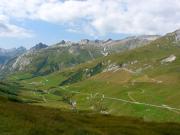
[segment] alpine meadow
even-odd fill
[[[0,135],[180,135],[180,20],[180,1],[176,0],[109,0],[14,0],[10,1],[4,0],[0,0]]]

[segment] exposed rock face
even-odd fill
[[[176,60],[176,56],[174,55],[170,55],[170,56],[166,58],[161,61],[161,64],[168,63],[170,63]]]
[[[179,42],[180,40],[180,29],[179,29],[174,32],[166,34],[167,38],[172,37],[176,38],[175,39],[174,43],[175,42]]]
[[[103,56],[107,56],[109,53],[106,48],[105,46],[104,48],[101,52]]]
[[[24,54],[20,56],[16,59],[15,63],[13,63],[11,71],[12,70],[19,70],[20,71],[25,70],[25,67],[29,65],[31,63],[31,59],[30,58],[25,55],[27,54]]]
[[[111,64],[107,66],[108,67],[104,69],[103,72],[115,71],[121,68],[120,67],[120,66],[116,64]]]
[[[175,37],[176,41],[180,41],[180,29],[176,31],[175,32]]]

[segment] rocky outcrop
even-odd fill
[[[176,31],[175,32],[175,37],[176,41],[180,41],[180,29]]]
[[[120,66],[114,63],[115,64],[111,64],[106,67],[103,71],[103,72],[107,72],[112,71],[114,72],[120,69]]]
[[[13,63],[12,67],[13,68],[9,70],[19,70],[20,71],[25,70],[26,66],[27,66],[31,63],[32,59],[25,54],[24,54],[20,56],[16,59],[15,63]]]
[[[161,64],[168,63],[170,63],[176,60],[176,56],[174,55],[170,55],[170,56],[166,58],[161,61]]]

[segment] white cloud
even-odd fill
[[[0,15],[0,37],[20,37],[18,38],[25,37],[31,37],[33,34],[29,31],[23,28],[17,26],[10,23],[8,18],[6,16]]]
[[[23,28],[16,26],[17,25],[7,24],[5,25],[0,23],[0,37],[14,37],[18,38],[27,37],[32,37],[33,35],[31,32]]]
[[[58,24],[63,24],[67,25],[67,29],[73,31],[78,31],[86,33],[93,36],[104,35],[108,33],[113,33],[136,34],[163,34],[174,30],[180,28],[180,0],[117,0],[67,0],[63,1],[57,0],[13,0],[9,1],[5,0],[1,0],[0,7],[0,14],[10,19],[23,19],[40,20]],[[20,31],[27,31],[24,29],[16,26],[10,23],[8,27],[12,26]]]

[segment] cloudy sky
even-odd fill
[[[86,38],[93,39],[108,39],[106,38],[119,39],[131,35],[154,34],[164,34],[175,30],[180,28],[180,0],[0,0],[0,48],[9,48],[21,46],[29,47],[39,42],[43,42],[48,44],[52,44],[57,42],[63,39],[67,40],[71,40],[75,41]]]

